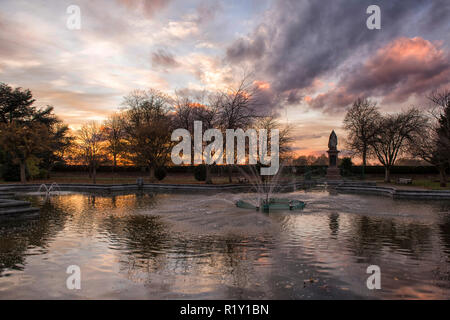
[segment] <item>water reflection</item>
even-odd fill
[[[450,204],[444,204],[440,207],[439,216],[440,221],[439,224],[439,232],[441,240],[444,246],[444,250],[447,254],[448,256],[448,260],[446,261],[450,261]]]
[[[338,233],[339,229],[339,214],[335,213],[331,213],[329,217],[329,227],[331,231],[331,236],[336,237]]]
[[[380,198],[313,191],[291,193],[291,197],[306,200],[309,206],[302,212],[274,212],[266,214],[234,208],[233,201],[239,194],[168,194],[144,193],[116,195],[78,194],[63,195],[47,198],[27,197],[33,204],[42,208],[40,217],[33,219],[0,220],[0,298],[206,298],[241,299],[362,298],[449,298],[450,234],[450,203],[442,203],[395,201],[383,197],[383,208],[376,211]],[[83,277],[82,290],[78,293],[65,289],[66,267],[72,264],[80,265]],[[369,264],[378,264],[382,271],[382,291],[368,291],[365,284],[367,278],[366,269]]]
[[[24,270],[26,263],[26,256],[33,254],[43,254],[47,253],[48,247],[48,243],[53,239],[56,234],[62,230],[67,216],[59,206],[55,205],[52,202],[48,201],[42,204],[42,210],[49,213],[40,217],[14,218],[0,218],[0,276],[1,278],[7,269],[18,270]]]
[[[432,231],[430,226],[414,222],[399,221],[392,219],[375,218],[364,216],[352,219],[353,239],[348,243],[355,256],[369,258],[383,254],[386,249],[396,252],[397,251],[416,259],[424,258],[431,250],[431,237]]]

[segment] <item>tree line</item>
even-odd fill
[[[0,82],[0,171],[4,180],[19,180],[23,182],[32,177],[48,178],[56,163],[84,164],[88,169],[90,177],[96,182],[96,170],[101,164],[111,163],[114,171],[118,163],[147,168],[151,180],[155,180],[155,173],[170,164],[170,153],[175,142],[170,140],[173,129],[184,128],[194,135],[194,121],[203,121],[202,131],[214,128],[221,129],[224,134],[227,129],[280,129],[280,158],[288,159],[291,155],[291,127],[281,125],[275,116],[261,112],[257,86],[244,78],[237,86],[223,91],[189,93],[177,91],[174,98],[156,90],[134,90],[124,97],[119,111],[103,122],[88,122],[74,133],[55,115],[53,106],[37,108],[30,89],[15,88]],[[414,107],[398,113],[382,114],[376,103],[366,99],[357,99],[347,111],[343,124],[348,133],[347,148],[361,157],[364,169],[368,159],[376,159],[385,167],[385,181],[390,182],[390,170],[403,155],[426,161],[439,169],[441,185],[446,185],[446,175],[450,162],[450,90],[431,93],[428,98],[432,106],[429,113]],[[300,156],[293,163],[308,165],[327,165],[327,158],[323,155],[318,157]],[[206,165],[206,182],[211,183],[211,165]],[[232,167],[228,165],[228,179],[232,183]]]
[[[111,163],[114,171],[119,161],[148,169],[150,180],[156,180],[155,172],[170,164],[170,153],[175,142],[170,140],[173,130],[183,128],[194,134],[194,121],[203,121],[202,131],[214,128],[222,130],[233,129],[263,128],[269,130],[280,129],[280,157],[286,156],[290,150],[290,127],[281,125],[275,116],[260,111],[258,99],[258,87],[245,77],[237,86],[223,91],[194,93],[178,92],[173,98],[157,90],[134,90],[124,97],[119,110],[102,123],[93,121],[87,123],[75,132],[70,132],[68,126],[55,116],[51,106],[41,109],[35,107],[31,91],[2,84],[0,88],[0,162],[4,176],[16,171],[17,166],[20,173],[20,181],[25,182],[28,177],[39,176],[47,178],[56,162],[84,164],[88,169],[90,178],[96,183],[96,170],[102,164]],[[206,183],[212,183],[210,165],[206,165]],[[228,166],[229,181],[232,181],[232,167]]]
[[[363,172],[369,158],[377,159],[385,168],[385,182],[391,182],[390,170],[396,163],[400,156],[410,156],[424,161],[438,168],[440,173],[440,186],[446,186],[446,172],[450,165],[450,90],[444,90],[439,92],[433,92],[427,97],[431,105],[426,111],[414,107],[397,113],[382,114],[376,103],[364,98],[358,98],[348,110],[343,122],[344,127],[348,134],[347,139],[347,148],[362,159]]]

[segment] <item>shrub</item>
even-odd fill
[[[342,176],[348,176],[352,174],[352,170],[353,164],[351,158],[347,157],[343,157],[345,158],[342,158],[340,166]]]
[[[16,165],[9,161],[5,163],[4,163],[2,167],[2,172],[3,170],[2,176],[5,182],[15,182],[20,181],[20,170],[19,165]]]
[[[40,173],[39,165],[40,161],[39,159],[33,156],[29,158],[28,158],[26,162],[26,166],[29,177],[33,179],[39,177]]]
[[[166,169],[163,167],[158,167],[155,171],[155,177],[160,181],[162,181],[167,175]]]
[[[49,171],[47,169],[41,168],[39,169],[39,173],[37,177],[39,179],[48,179],[49,177]]]
[[[197,166],[196,166],[194,170],[194,176],[197,181],[205,181],[206,179],[206,165],[202,164]]]
[[[304,180],[308,181],[311,180],[312,180],[312,175],[311,168],[308,166],[306,166],[304,172]]]

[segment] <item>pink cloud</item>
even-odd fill
[[[379,50],[371,57],[351,72],[342,77],[336,88],[314,98],[310,103],[313,107],[328,110],[348,106],[357,96],[374,97],[383,97],[383,102],[391,103],[396,102],[401,103],[406,101],[410,96],[423,95],[430,91],[450,84],[450,57],[439,42],[433,43],[417,36],[416,38],[398,38]]]

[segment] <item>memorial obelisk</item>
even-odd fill
[[[328,145],[329,150],[327,151],[329,159],[329,166],[327,170],[327,174],[326,176],[327,180],[339,180],[341,179],[340,170],[337,165],[338,163],[338,157],[339,151],[337,150],[337,146],[338,142],[336,133],[333,130],[330,135]]]

